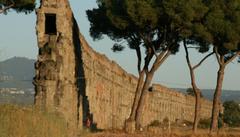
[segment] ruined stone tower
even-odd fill
[[[78,81],[79,77],[78,73],[79,67],[77,64],[82,62],[75,56],[79,49],[79,43],[78,34],[73,34],[78,32],[78,28],[75,28],[76,23],[75,22],[68,0],[41,0],[41,5],[37,12],[37,26],[36,26],[39,51],[38,59],[35,65],[36,71],[36,75],[34,81],[36,91],[35,102],[36,106],[38,106],[51,112],[56,112],[60,114],[64,117],[68,124],[69,129],[74,132],[77,128],[81,124],[79,116],[79,109],[80,105],[78,91]],[[77,36],[77,38],[73,37]]]

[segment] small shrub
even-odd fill
[[[191,126],[192,128],[193,122],[186,120],[183,121],[183,122],[185,126],[190,127]]]
[[[224,114],[223,118],[224,122],[228,124],[231,127],[240,127],[240,107],[238,103],[234,101],[226,101],[226,103],[225,101],[223,105],[224,107]]]
[[[205,129],[209,128],[211,123],[211,119],[201,119],[199,122],[198,127],[201,128]]]
[[[165,125],[169,123],[169,118],[167,117],[166,116],[163,120],[163,124],[165,124]]]
[[[148,126],[151,127],[157,127],[161,126],[161,123],[157,120],[152,121]]]

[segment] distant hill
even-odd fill
[[[34,64],[35,60],[26,58],[24,57],[14,57],[1,62],[0,63],[0,88],[31,88],[33,87],[32,82],[35,72],[34,68]]]
[[[221,96],[222,102],[232,100],[236,100],[234,101],[240,102],[240,89],[239,91],[235,90],[237,91],[233,90],[223,90],[222,93],[222,98]],[[214,93],[214,89],[204,89],[200,90],[202,91],[204,97],[210,100],[214,99],[213,98]],[[181,92],[186,93],[186,90],[188,89],[179,88],[175,89]]]

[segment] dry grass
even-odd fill
[[[206,133],[202,134],[194,134],[196,135],[192,134],[184,135],[181,133],[162,134],[158,134],[144,133],[138,133],[132,134],[120,133],[105,132],[101,133],[89,134],[89,135],[85,137],[240,137],[240,134],[236,135],[238,134],[222,134],[214,135],[210,135]]]
[[[0,105],[0,137],[65,137],[67,136],[66,125],[62,119],[58,116],[54,114],[52,114],[41,112],[36,109],[32,107],[22,107],[10,105]]]
[[[0,105],[0,137],[67,137],[67,127],[65,122],[58,116],[54,114],[45,113],[38,110],[32,107],[22,107],[10,105]],[[213,136],[208,134],[208,130],[199,130],[198,134],[193,135],[190,129],[173,129],[169,135],[169,131],[156,127],[151,127],[153,128],[146,129],[146,131],[141,132],[133,134],[127,134],[121,131],[107,131],[95,133],[91,133],[87,130],[82,130],[79,137],[240,137],[240,129],[225,129],[220,131],[219,134]]]
[[[155,130],[159,130],[157,131],[150,130],[137,133],[131,134],[127,134],[121,131],[108,131],[91,134],[89,134],[85,137],[240,137],[240,131],[238,130],[234,132],[227,130],[223,131],[223,130],[218,133],[219,134],[214,135],[210,135],[207,130],[200,129],[198,133],[196,134],[192,134],[191,130],[187,129],[183,129],[181,130],[177,129],[173,129],[170,134],[168,131],[164,131],[160,129],[153,129]]]

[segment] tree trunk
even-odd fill
[[[140,96],[142,93],[143,82],[144,76],[145,74],[143,69],[141,72],[140,70],[138,82],[134,98],[134,100],[131,111],[129,118],[125,121],[125,132],[130,133],[134,133],[136,129],[135,130],[136,126],[135,123],[136,111],[139,101]]]
[[[190,67],[189,66],[191,78],[192,83],[192,87],[195,94],[195,108],[194,119],[193,128],[193,132],[195,133],[197,132],[198,124],[200,118],[200,114],[201,98],[201,93],[196,84],[194,70]]]
[[[145,70],[146,76],[143,86],[141,96],[140,96],[138,105],[136,111],[136,115],[135,119],[136,121],[136,125],[137,129],[140,129],[141,125],[140,120],[141,122],[141,118],[143,114],[144,108],[144,104],[146,101],[146,97],[148,90],[149,87],[153,78],[153,76],[155,72],[162,64],[168,57],[171,53],[169,50],[167,50],[163,52],[159,55],[158,56],[152,66],[151,70],[150,71],[146,71],[149,69],[146,69],[148,67],[145,67]]]
[[[13,7],[14,5],[15,7],[15,3],[10,4],[12,5],[7,6],[2,9],[0,9],[0,14],[4,13],[5,12],[9,9]]]
[[[128,120],[133,121],[135,120],[136,115],[136,111],[139,101],[140,96],[142,92],[142,87],[143,85],[144,73],[145,75],[144,71],[141,71],[139,77],[137,87],[135,94],[133,105],[132,107],[130,116]]]
[[[162,64],[168,57],[171,53],[169,50],[167,50],[163,52],[159,55],[158,56],[152,66],[151,70],[149,72],[148,69],[148,65],[145,65],[144,70],[142,71],[144,71],[146,76],[145,79],[143,86],[141,89],[141,92],[139,100],[137,106],[135,114],[135,118],[136,124],[137,129],[140,129],[141,125],[140,126],[140,122],[144,109],[143,111],[144,105],[145,101],[146,103],[146,98],[147,92],[153,78],[153,76],[155,72]]]
[[[151,83],[154,73],[155,72],[148,72],[146,75],[145,81],[142,89],[142,93],[140,97],[138,105],[136,111],[136,115],[135,119],[136,121],[136,125],[137,129],[140,129],[141,125],[140,120],[141,122],[141,118],[143,114],[144,108],[144,103],[145,105],[147,95],[148,89]]]
[[[225,65],[221,65],[220,63],[220,67],[218,71],[217,82],[217,83],[214,95],[213,103],[212,114],[212,118],[210,130],[211,133],[216,132],[218,128],[218,119],[219,115],[220,103],[220,99],[221,95],[222,87],[224,76]]]
[[[189,57],[189,55],[188,50],[186,45],[186,41],[184,39],[184,46],[186,54],[186,59],[190,73],[191,81],[192,88],[195,94],[195,105],[194,120],[193,127],[192,129],[195,134],[197,131],[199,121],[200,117],[200,113],[201,101],[201,93],[199,89],[196,84],[195,77],[195,75],[194,70],[201,65],[201,64],[206,58],[212,54],[214,53],[212,53],[208,55],[199,62],[196,66],[192,67]]]
[[[195,110],[194,119],[193,128],[193,132],[196,133],[197,131],[199,121],[200,117],[201,103],[201,96],[199,95],[201,95],[199,90],[196,90],[195,93],[195,102],[196,100],[195,105]]]

